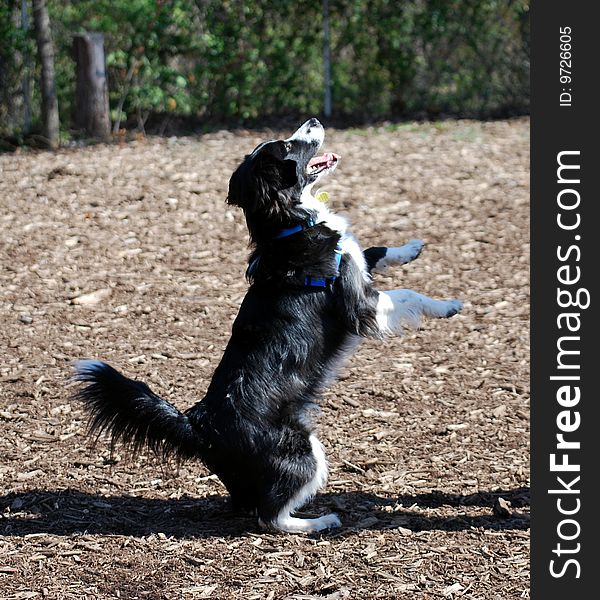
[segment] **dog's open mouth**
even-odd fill
[[[326,153],[323,155],[314,157],[308,162],[307,169],[307,174],[311,175],[315,175],[330,169],[335,166],[340,158],[340,156],[334,153]]]

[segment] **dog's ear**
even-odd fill
[[[280,158],[271,152],[262,152],[258,158],[255,172],[256,176],[263,180],[265,185],[276,191],[284,190],[293,186],[297,183],[298,179],[296,170],[297,166],[295,161],[290,159]]]
[[[249,168],[247,157],[246,160],[235,170],[230,179],[228,188],[227,203],[245,209],[247,202],[249,178],[248,174]]]

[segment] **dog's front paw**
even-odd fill
[[[452,317],[462,310],[464,304],[460,301],[455,299],[447,301],[448,307],[445,317],[446,318]]]
[[[402,248],[406,250],[406,261],[404,262],[409,262],[419,257],[425,245],[424,241],[415,239],[406,243]]]
[[[380,268],[395,265],[401,265],[406,264],[416,259],[420,255],[425,244],[422,240],[414,239],[399,247],[394,247],[385,249],[385,254],[383,258],[376,263],[376,268]]]

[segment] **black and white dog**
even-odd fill
[[[264,142],[245,158],[230,179],[228,203],[243,208],[253,247],[247,274],[251,283],[232,328],[232,335],[204,398],[183,413],[153,393],[144,383],[128,379],[102,361],[78,361],[74,380],[83,384],[75,395],[91,412],[90,429],[97,432],[109,431],[113,442],[122,441],[136,450],[146,446],[162,454],[199,459],[223,481],[236,508],[257,514],[261,526],[288,532],[314,532],[341,525],[335,513],[308,520],[291,516],[326,483],[328,468],[323,448],[314,432],[313,415],[320,393],[359,338],[401,333],[404,326],[416,326],[422,316],[451,317],[463,306],[456,300],[435,300],[408,289],[381,292],[373,288],[371,270],[389,265],[406,263],[418,257],[423,243],[415,240],[399,248],[370,248],[363,252],[350,232],[348,223],[312,195],[311,190],[321,177],[334,170],[340,157],[332,153],[316,156],[325,136],[323,126],[314,118],[306,122],[289,139]]]

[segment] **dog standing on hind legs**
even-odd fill
[[[224,482],[235,508],[257,514],[261,526],[287,532],[315,532],[341,525],[334,513],[309,520],[293,516],[326,482],[328,469],[323,447],[314,433],[313,414],[321,392],[360,338],[399,334],[408,326],[417,326],[422,316],[447,318],[457,313],[462,305],[458,300],[436,300],[408,289],[377,291],[373,286],[371,271],[412,261],[420,254],[423,244],[416,239],[399,248],[375,247],[362,251],[346,222],[311,194],[315,183],[335,169],[340,157],[335,153],[316,154],[324,141],[324,128],[314,117],[302,125],[290,138],[263,142],[248,155],[231,176],[227,202],[243,209],[253,249],[247,272],[250,285],[233,325],[231,337],[204,398],[183,413],[155,394],[143,383],[129,379],[103,362],[86,360],[76,363],[74,380],[81,384],[74,396],[90,410],[90,431],[110,433],[113,443],[121,441],[136,451],[145,446],[161,454],[199,459]]]

